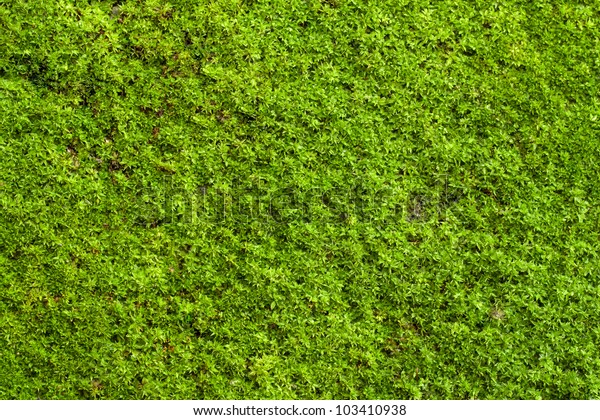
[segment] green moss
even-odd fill
[[[599,141],[600,5],[589,1],[436,1],[185,1],[126,0],[121,2],[0,0],[0,367],[0,398],[350,399],[355,398],[598,398],[600,387],[600,313],[598,255]]]

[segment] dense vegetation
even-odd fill
[[[600,163],[600,4],[596,1],[257,0],[165,1],[0,0],[0,398],[339,399],[370,398],[596,398],[600,397],[599,171]]]

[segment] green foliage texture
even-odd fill
[[[0,397],[7,399],[377,399],[600,398],[599,170],[600,166],[600,2],[589,0],[379,0],[170,0],[85,1],[81,0],[0,0]],[[176,204],[170,221],[145,212],[165,189],[165,178],[183,194],[229,189],[234,182],[263,183],[265,197],[283,189],[341,191],[359,181],[365,195],[386,194],[359,217],[352,212],[336,221],[336,206],[324,199],[316,218],[183,220]]]

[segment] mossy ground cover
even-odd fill
[[[0,0],[0,398],[314,399],[323,398],[596,398],[600,397],[599,170],[600,158],[600,2],[578,0],[536,1],[312,0],[233,1],[129,0],[117,2]]]

